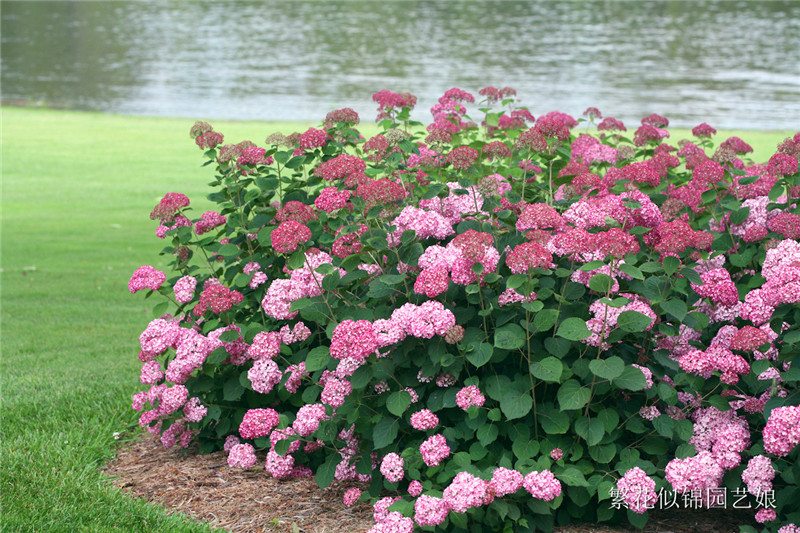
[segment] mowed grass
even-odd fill
[[[0,494],[2,498],[1,531],[212,531],[183,517],[168,516],[159,508],[128,497],[110,484],[99,468],[113,457],[117,442],[113,432],[121,432],[123,441],[138,435],[137,414],[130,409],[130,396],[139,390],[138,336],[151,319],[154,300],[145,300],[142,294],[130,295],[126,286],[131,273],[143,263],[163,269],[169,259],[158,255],[164,244],[153,235],[157,224],[147,216],[165,192],[180,192],[190,196],[196,217],[213,205],[205,199],[212,174],[188,134],[191,120],[124,117],[89,113],[2,108],[2,337],[0,431]],[[303,131],[312,124],[213,122],[229,143],[248,139],[260,144],[269,133]],[[793,132],[720,132],[719,141],[733,133],[756,147],[755,161],[764,161],[773,153],[776,143]],[[672,141],[689,135],[684,131],[672,130]],[[361,129],[366,137],[378,131],[371,125]]]

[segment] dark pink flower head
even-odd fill
[[[339,191],[336,187],[326,187],[320,192],[319,196],[315,199],[314,204],[316,208],[329,213],[342,208],[346,207],[352,192],[348,190]]]
[[[539,116],[533,128],[546,138],[555,138],[563,141],[569,139],[569,127],[560,116],[555,116],[552,114],[558,112],[552,112],[540,117]]]
[[[144,289],[157,290],[163,284],[166,279],[164,272],[160,271],[149,265],[145,265],[138,268],[133,274],[129,281],[128,287],[131,294],[132,294]]]
[[[377,334],[372,323],[366,320],[353,321],[348,319],[338,324],[334,330],[330,348],[331,357],[338,359],[350,358],[362,361],[375,352],[379,346]]]
[[[366,162],[359,157],[347,154],[342,154],[320,164],[314,171],[314,175],[328,181],[334,181],[345,178],[357,172],[361,173],[366,170]]]
[[[501,158],[506,157],[510,157],[511,152],[507,145],[500,141],[493,141],[483,146],[483,155],[489,159]]]
[[[789,176],[798,173],[798,160],[795,156],[779,152],[770,157],[768,164],[768,170],[770,174],[777,176]]]
[[[724,177],[724,168],[719,163],[709,160],[700,164],[693,169],[692,175],[692,179],[705,186],[711,184],[721,181]]]
[[[225,224],[227,222],[227,218],[214,211],[207,211],[202,216],[200,220],[198,220],[195,226],[195,231],[197,235],[201,235],[215,228]]]
[[[217,284],[208,284],[204,289],[197,304],[193,310],[193,315],[197,317],[201,317],[210,309],[213,313],[218,314],[227,311],[234,305],[242,302],[243,298],[242,293]]]
[[[460,146],[449,152],[445,158],[445,161],[452,164],[455,169],[460,170],[465,170],[470,168],[476,161],[479,155],[478,151],[468,146]]]
[[[702,138],[708,138],[716,134],[717,130],[706,123],[702,123],[692,129],[692,134],[697,137]]]
[[[150,215],[150,219],[154,220],[171,221],[174,219],[175,215],[182,209],[190,205],[190,201],[188,197],[180,193],[167,193],[154,208]]]
[[[443,99],[446,99],[469,103],[474,103],[475,101],[474,96],[468,92],[458,88],[452,88],[447,91],[444,94],[439,100],[441,103]]]
[[[606,257],[612,256],[619,259],[630,253],[637,254],[640,248],[639,243],[635,236],[619,228],[612,228],[606,231],[595,234],[594,243],[598,251]]]
[[[404,108],[412,109],[417,104],[417,97],[409,93],[394,93],[385,89],[375,93],[372,97],[373,101],[378,103],[378,113],[377,122],[386,118],[392,118],[392,113]]]
[[[603,119],[602,114],[598,108],[594,107],[589,107],[583,112],[583,116],[587,117],[591,119]]]
[[[252,439],[268,436],[279,423],[280,420],[279,415],[274,409],[267,408],[261,409],[251,409],[246,412],[239,428],[239,433],[243,439]]]
[[[206,131],[197,137],[195,141],[198,147],[205,150],[208,150],[220,145],[224,142],[224,136],[220,133],[212,131]]]
[[[600,131],[627,131],[627,129],[622,121],[619,120],[612,117],[607,117],[600,122],[596,128]]]
[[[732,136],[721,143],[720,146],[722,148],[728,148],[732,150],[737,154],[744,154],[751,153],[754,151],[752,147],[738,137]]]
[[[491,234],[477,231],[470,229],[465,232],[456,236],[452,242],[453,246],[459,249],[464,257],[477,261],[481,260],[485,256],[486,250],[494,245],[493,237]]]
[[[515,119],[518,119],[524,122],[528,122],[532,123],[536,120],[534,116],[530,113],[530,111],[524,108],[519,108],[521,109],[516,109],[511,112],[510,116]]]
[[[324,122],[325,128],[329,129],[334,127],[340,123],[346,124],[352,126],[359,124],[360,118],[357,112],[350,108],[342,108],[329,112],[326,116]]]
[[[788,154],[800,159],[800,135],[796,135],[794,138],[788,137],[779,143],[776,150],[778,152]]]
[[[337,239],[334,242],[332,246],[332,254],[338,257],[343,258],[361,251],[362,247],[359,237],[368,230],[367,226],[359,223],[357,231],[344,234],[341,234],[345,228],[344,226],[336,232]]]
[[[710,299],[715,303],[727,306],[735,306],[739,301],[739,297],[737,289],[727,270],[723,268],[715,268],[700,275],[705,284],[701,285],[691,284],[693,289],[702,297],[706,297]]]
[[[369,179],[357,185],[355,196],[362,198],[366,203],[367,208],[397,202],[406,197],[407,192],[401,183],[385,178],[378,180]]]
[[[658,161],[648,160],[630,163],[622,169],[622,176],[626,179],[633,183],[649,185],[656,188],[661,182],[661,174],[658,169],[660,168]]]
[[[552,264],[552,255],[549,251],[539,244],[534,242],[528,242],[516,246],[508,255],[506,259],[506,263],[513,274],[523,274],[534,268],[549,268]]]
[[[547,150],[548,144],[546,139],[542,132],[535,128],[531,128],[522,132],[517,138],[514,143],[514,150],[530,150],[538,152],[543,152]]]
[[[241,156],[238,157],[236,161],[238,165],[261,165],[268,164],[265,157],[266,149],[255,146],[244,148]]]
[[[312,220],[316,220],[317,216],[312,206],[304,204],[301,202],[292,200],[288,202],[280,209],[276,212],[275,219],[278,222],[293,221],[305,224]]]
[[[490,103],[495,103],[501,100],[502,96],[500,90],[492,86],[488,86],[479,90],[479,95],[486,97],[487,101]]]
[[[277,253],[287,253],[294,252],[300,243],[306,242],[311,239],[312,234],[309,228],[303,224],[292,220],[288,220],[283,222],[271,232],[272,245]]]
[[[773,409],[763,431],[764,443],[764,448],[768,453],[783,457],[787,456],[800,442],[800,406],[785,406]]]
[[[796,240],[800,238],[800,215],[782,212],[768,221],[768,227],[770,231],[781,234],[784,238]]]
[[[300,135],[298,143],[300,147],[307,150],[312,150],[316,148],[320,148],[324,146],[329,138],[328,133],[324,130],[309,128],[307,131]]]
[[[527,204],[518,219],[516,225],[517,231],[524,231],[530,229],[550,229],[561,230],[565,228],[565,223],[561,215],[551,206],[545,203]]]
[[[658,143],[665,138],[669,138],[669,132],[661,128],[648,124],[643,124],[634,132],[634,142],[635,146],[643,146],[649,142]]]
[[[243,148],[237,145],[225,145],[220,147],[217,159],[218,163],[224,164],[237,159],[241,156],[243,152]]]
[[[769,334],[763,330],[747,324],[736,332],[731,339],[730,344],[730,349],[751,352],[755,350],[770,340]]]
[[[663,128],[669,126],[669,120],[665,117],[654,113],[644,117],[641,121],[642,125],[649,125],[653,126],[657,128]]]

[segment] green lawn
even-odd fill
[[[0,531],[211,531],[207,527],[166,515],[158,508],[127,497],[111,485],[98,469],[115,454],[114,432],[122,432],[125,439],[138,433],[137,416],[130,408],[130,396],[139,390],[138,335],[152,317],[150,301],[128,293],[127,282],[133,270],[145,263],[162,269],[167,262],[157,255],[164,244],[153,235],[156,225],[147,215],[166,191],[188,194],[198,214],[212,206],[204,197],[211,174],[188,135],[192,120],[140,118],[73,112],[2,108],[2,355],[1,366],[2,404],[0,490],[2,497]],[[271,131],[303,131],[311,124],[289,124],[221,121],[212,124],[232,142],[248,139],[260,144]],[[735,133],[757,149],[754,160],[763,161],[771,155],[777,142],[794,132],[739,132],[720,132],[719,140]],[[672,130],[673,142],[686,135],[686,131]],[[372,125],[364,135],[376,132]]]

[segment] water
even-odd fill
[[[555,109],[579,116],[588,105],[635,126],[642,116],[655,112],[671,118],[671,125],[689,127],[705,121],[717,128],[800,129],[800,2],[740,1],[421,2],[353,1],[337,2],[2,2],[2,100],[125,114],[211,119],[320,120],[330,109],[354,107],[366,122],[376,117],[371,95],[381,89],[411,92],[420,98],[413,118],[429,121],[428,109],[444,91],[454,86],[474,92],[487,85],[511,86],[536,116]]]

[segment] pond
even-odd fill
[[[634,123],[653,111],[669,117],[672,125],[690,127],[704,121],[718,128],[800,129],[800,1],[623,1],[529,2],[364,1],[314,2],[2,2],[2,90],[4,102],[129,114],[210,119],[319,120],[331,109],[348,106],[357,110],[366,122],[376,117],[371,95],[381,89],[411,92],[420,98],[413,117],[427,122],[429,108],[444,91],[455,86],[475,93],[486,85],[513,87],[535,116],[555,109],[579,116],[587,106],[596,106],[606,115]]]

